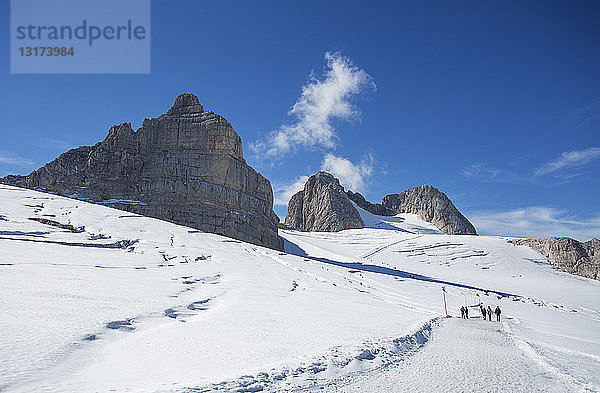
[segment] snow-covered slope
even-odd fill
[[[507,388],[563,391],[596,390],[600,384],[600,283],[556,271],[531,249],[511,245],[501,238],[445,235],[412,214],[378,218],[358,208],[368,228],[331,233],[307,233],[283,230],[287,254],[160,221],[71,199],[0,185],[0,366],[0,390],[10,392],[39,391],[251,391],[268,390],[383,391],[398,378],[420,378],[418,369],[428,363],[430,380],[422,389],[444,386],[442,375],[467,373],[480,389],[490,391],[489,373],[512,359],[522,375],[535,374],[526,384],[503,382]],[[505,323],[445,319],[442,287],[445,291],[449,313],[455,316],[461,305],[501,305]],[[489,356],[470,373],[465,367],[475,364],[468,354],[454,355],[458,344],[472,347],[467,353],[476,356],[478,346],[500,356]]]

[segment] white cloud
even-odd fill
[[[271,134],[265,142],[259,142],[252,145],[253,150],[267,158],[278,158],[299,148],[327,150],[334,149],[339,138],[332,123],[336,120],[350,121],[359,118],[359,112],[353,104],[352,99],[366,89],[376,89],[372,79],[365,71],[355,66],[351,60],[338,53],[326,52],[327,69],[321,78],[311,74],[309,82],[302,87],[302,93],[288,114],[295,120],[290,124],[285,124]],[[325,154],[321,168],[338,177],[343,185],[356,191],[364,191],[368,180],[373,171],[373,158],[370,154],[357,165],[347,159],[330,154]],[[309,176],[300,176],[286,184],[274,185],[274,205],[287,205],[292,195],[303,188]]]
[[[590,148],[576,151],[564,152],[556,159],[546,163],[535,170],[534,175],[543,175],[557,171],[561,169],[577,167],[586,164],[591,161],[600,158],[600,147],[592,147]]]
[[[351,60],[337,52],[333,53],[327,52],[325,56],[328,69],[321,79],[311,75],[310,81],[302,87],[302,93],[289,112],[289,115],[295,118],[295,123],[283,125],[270,135],[267,142],[258,143],[253,146],[256,151],[262,151],[269,157],[277,157],[294,150],[298,147],[331,149],[335,147],[338,137],[332,124],[332,120],[337,119],[349,121],[357,118],[360,114],[351,101],[352,97],[358,94],[365,88],[375,88],[372,78],[363,70],[354,65]]]
[[[307,176],[300,176],[288,184],[281,185],[274,188],[274,205],[287,206],[290,199],[294,194],[303,189],[305,184],[309,177]]]
[[[33,165],[34,163],[33,161],[28,159],[9,152],[0,151],[0,163],[9,165],[18,166],[24,167]]]
[[[594,237],[600,237],[600,215],[584,220],[574,218],[565,211],[547,206],[533,206],[507,211],[483,211],[469,214],[469,218],[476,227],[480,234],[525,237],[543,238],[553,236],[565,236],[574,238],[581,241],[586,241]]]
[[[345,158],[336,156],[332,154],[327,154],[324,158],[321,169],[330,173],[339,179],[342,185],[346,188],[356,192],[364,192],[369,179],[373,172],[373,167],[374,159],[371,154],[367,155],[360,163],[356,164]]]

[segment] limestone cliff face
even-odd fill
[[[551,264],[569,273],[578,275],[594,279],[600,279],[600,240],[594,239],[583,243],[568,237],[551,237],[546,239],[511,239],[510,242],[516,245],[523,245],[528,246],[539,252],[548,259]]]
[[[270,182],[247,164],[243,157],[241,139],[228,122],[222,117],[210,111],[205,111],[195,95],[183,94],[176,98],[175,103],[169,111],[157,118],[145,119],[141,128],[135,132],[128,123],[112,127],[104,140],[91,147],[85,146],[71,150],[27,176],[8,176],[1,181],[13,185],[42,190],[98,203],[249,242],[277,249],[283,249],[283,242],[277,233],[278,218],[273,211],[273,196]]]
[[[285,225],[291,228],[306,231],[318,231],[335,232],[346,229],[357,228],[363,228],[364,224],[356,208],[352,205],[338,179],[326,172],[321,171],[309,178],[303,190],[295,194],[290,200],[288,207],[288,213],[285,220]]]
[[[475,227],[458,210],[446,195],[433,186],[427,185],[423,185],[406,190],[399,194],[391,194],[384,197],[381,204],[374,204],[366,201],[361,194],[348,191],[347,194],[357,205],[370,212],[377,215],[391,216],[401,213],[410,213],[418,215],[422,219],[435,225],[442,231],[448,234],[469,235],[477,235]]]

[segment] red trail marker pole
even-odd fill
[[[445,315],[448,316],[446,300],[445,292],[446,294],[445,287],[442,287],[443,294],[443,298],[444,304]]]

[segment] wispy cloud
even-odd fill
[[[43,138],[39,140],[33,145],[47,149],[57,150],[61,152],[64,152],[73,148],[76,146],[69,142],[63,140],[50,138]]]
[[[600,158],[600,147],[592,147],[587,149],[565,152],[555,159],[546,163],[535,169],[534,174],[537,176],[548,174],[564,169],[578,167]]]
[[[581,241],[585,241],[595,237],[600,237],[600,214],[586,219],[578,219],[566,211],[547,206],[531,206],[528,207],[504,211],[488,211],[474,212],[468,215],[480,234],[522,237],[530,237],[543,238],[553,236],[565,236],[574,238]]]
[[[596,100],[588,105],[577,109],[573,113],[573,119],[577,126],[584,126],[589,125],[592,121],[600,116],[600,100]]]
[[[309,177],[304,175],[295,179],[291,182],[287,184],[282,184],[274,187],[274,205],[287,206],[291,197],[296,193],[304,188],[304,186]]]
[[[303,86],[301,95],[291,109],[288,114],[296,120],[291,124],[285,124],[271,134],[266,142],[254,143],[253,148],[257,151],[264,152],[267,157],[274,158],[293,151],[299,147],[331,149],[335,147],[338,137],[332,124],[333,119],[348,121],[359,118],[359,111],[352,103],[352,98],[357,95],[366,88],[375,88],[372,78],[363,70],[354,65],[352,61],[338,52],[332,53],[327,51],[325,58],[328,68],[324,75],[320,78],[312,74],[308,83]]]
[[[9,152],[0,151],[0,163],[3,164],[19,167],[26,167],[31,166],[35,163],[31,160]]]
[[[484,164],[477,163],[461,170],[460,173],[463,177],[484,182],[504,182],[522,180],[522,177],[513,171],[485,166]]]
[[[364,192],[373,171],[373,155],[367,155],[357,164],[344,157],[329,153],[335,148],[339,138],[334,126],[334,121],[351,121],[360,118],[360,113],[354,104],[354,99],[363,91],[377,89],[369,74],[355,65],[350,59],[337,52],[328,52],[324,55],[327,65],[326,71],[321,76],[311,73],[309,80],[302,88],[301,94],[289,112],[293,123],[283,125],[269,135],[266,141],[250,145],[255,152],[259,152],[263,157],[276,160],[300,148],[321,150],[325,154],[320,168],[335,175],[345,187]],[[292,195],[303,188],[308,176],[302,175],[284,184],[274,184],[274,205],[287,205]]]
[[[337,177],[345,188],[355,191],[364,192],[368,183],[369,178],[373,174],[374,158],[372,154],[368,154],[363,160],[357,164],[352,163],[349,159],[331,154],[327,154],[324,158],[321,168]]]

